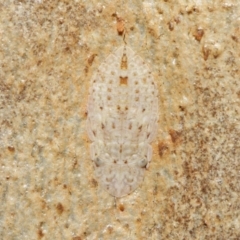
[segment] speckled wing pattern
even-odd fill
[[[157,132],[158,112],[158,92],[153,77],[149,68],[146,63],[127,46],[125,45],[116,50],[114,53],[109,55],[92,77],[89,97],[88,102],[88,111],[87,128],[89,137],[92,142],[90,146],[90,154],[95,166],[95,174],[100,184],[112,195],[116,197],[121,197],[126,195],[136,189],[143,180],[145,171],[152,157],[152,148],[150,144],[153,140]]]

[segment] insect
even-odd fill
[[[98,181],[110,194],[116,197],[122,197],[130,193],[136,189],[143,180],[145,169],[147,168],[152,157],[152,148],[150,144],[153,141],[157,131],[158,113],[158,91],[151,72],[146,63],[126,45],[120,47],[106,58],[92,77],[87,109],[88,110],[87,129],[89,137],[92,142],[90,146],[90,154],[95,166],[95,174]]]

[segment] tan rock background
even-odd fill
[[[11,1],[0,1],[0,220],[0,239],[6,240],[19,239],[132,239],[240,239],[240,145],[239,141],[240,131],[239,121],[240,117],[240,2],[232,0],[219,1],[159,1],[153,0],[139,1],[135,0],[129,1],[50,1],[39,0],[31,1]],[[126,31],[126,43],[150,65],[159,88],[160,116],[158,137],[154,143],[154,155],[142,186],[129,196],[116,200],[98,186],[93,174],[93,167],[89,154],[89,141],[85,131],[86,113],[86,104],[90,78],[101,62],[116,48],[123,44],[121,31]]]

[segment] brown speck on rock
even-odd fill
[[[73,169],[76,169],[78,164],[78,161],[75,159],[73,162]]]
[[[93,178],[91,181],[91,185],[95,188],[98,186],[98,182]]]
[[[173,130],[169,130],[169,133],[171,137],[172,142],[175,143],[180,139],[181,133],[178,131]]]
[[[15,148],[11,146],[8,146],[8,150],[13,153],[14,151],[15,153]]]
[[[237,94],[238,98],[240,98],[240,91],[238,91]]]
[[[154,186],[153,193],[153,195],[157,195],[158,191],[158,186]]]
[[[123,204],[120,204],[119,206],[119,210],[123,212],[125,209]]]
[[[87,61],[90,66],[91,66],[94,60],[97,55],[98,54],[92,54],[92,55],[88,57]]]
[[[233,41],[238,42],[238,38],[234,35],[231,35],[232,40],[235,40]]]
[[[124,228],[129,229],[129,224],[125,224],[124,227]]]
[[[184,107],[180,105],[179,108],[181,111],[185,111],[185,107]]]
[[[174,20],[178,25],[180,22],[180,17],[178,16],[174,18]]]
[[[43,236],[44,238],[44,234],[41,228],[39,229],[38,230],[38,236],[40,240]]]
[[[84,71],[87,75],[89,69],[87,65],[84,69]]]
[[[158,145],[158,152],[161,158],[163,156],[164,154],[168,149],[168,145],[166,143],[162,142],[161,141]]]
[[[64,208],[62,204],[60,203],[58,203],[56,207],[58,214],[61,215],[64,210]]]
[[[113,232],[113,227],[112,226],[108,226],[107,229],[109,234],[112,234]]]
[[[204,34],[204,30],[203,29],[199,27],[199,28],[196,29],[193,33],[194,38],[198,41],[200,42]]]
[[[205,61],[208,59],[208,58],[211,51],[207,45],[205,45],[202,47],[203,57]]]
[[[191,14],[194,13],[199,12],[199,8],[198,10],[197,6],[193,5],[190,5],[186,7],[186,12],[187,14]]]
[[[231,36],[232,40],[233,40],[238,43],[240,38],[240,27],[237,27],[234,31],[232,35]]]
[[[70,49],[70,47],[68,45],[67,48],[66,46],[64,50],[67,52],[71,52]]]
[[[81,240],[83,239],[79,236],[75,236],[77,237],[73,237],[72,240]]]
[[[168,26],[170,31],[173,31],[174,29],[174,25],[173,21],[169,21],[171,22],[168,22]]]
[[[141,219],[139,218],[137,218],[136,222],[141,223]]]

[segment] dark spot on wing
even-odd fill
[[[128,85],[128,77],[121,77],[120,75],[120,85]]]

